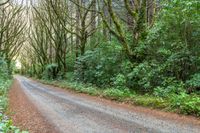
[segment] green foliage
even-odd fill
[[[67,64],[66,62],[67,68],[68,73],[69,72],[73,72],[74,71],[74,67],[76,58],[74,53],[69,53],[68,55],[67,53],[66,60]]]
[[[0,132],[5,133],[29,133],[26,131],[20,131],[20,129],[14,126],[13,125],[12,121],[7,118],[6,116],[1,113],[0,114]]]
[[[85,93],[91,95],[99,95],[99,91],[101,91],[95,87],[90,85],[91,84],[86,85],[81,83],[76,82],[69,80],[71,81],[58,80],[60,81],[45,80],[40,80],[44,83],[54,85],[58,86],[58,87],[70,89],[74,90],[80,93]]]
[[[80,93],[85,93],[91,95],[98,95],[99,92],[98,92],[97,88],[96,88],[92,86],[85,85],[77,83],[78,82],[72,83],[74,82],[71,83],[67,82],[67,86],[68,86],[73,89]],[[66,85],[65,86],[66,88]]]
[[[179,109],[177,110],[181,113],[188,114],[194,114],[200,116],[200,97],[198,95],[194,95],[192,96],[185,93],[182,93],[178,95],[173,94],[175,95],[171,96],[170,100],[171,104],[171,107],[174,109]]]
[[[12,121],[3,114],[4,111],[6,110],[8,102],[7,96],[8,90],[11,84],[11,81],[7,65],[6,61],[5,61],[2,59],[0,59],[0,132],[7,133],[28,133],[26,132],[22,132],[16,127],[12,125]]]
[[[0,58],[0,78],[8,78],[9,77],[7,64],[5,60],[2,58]]]
[[[191,79],[187,80],[186,82],[189,87],[200,88],[200,81],[199,83],[200,79],[200,73],[197,73],[193,75],[192,74]]]
[[[178,81],[173,78],[166,78],[161,84],[161,86],[156,87],[154,90],[154,94],[155,96],[164,97],[169,97],[173,94],[180,94],[180,93],[185,91],[184,87],[185,87],[184,83],[180,81]]]
[[[65,75],[66,79],[69,81],[73,81],[74,79],[74,72],[73,71],[71,72],[67,72]]]
[[[118,89],[127,89],[126,84],[126,77],[122,74],[118,74],[113,80],[113,85]]]
[[[7,95],[8,89],[11,83],[11,81],[4,77],[1,77],[0,80],[0,109],[1,111],[5,109],[6,109],[7,105]]]
[[[159,108],[161,109],[169,107],[169,105],[170,105],[168,101],[164,99],[159,97],[155,97],[150,95],[144,95],[142,96],[137,96],[132,99],[133,103],[137,105],[141,105],[146,107]]]
[[[160,79],[159,75],[159,71],[158,66],[155,65],[157,64],[146,62],[142,62],[144,63],[141,63],[137,65],[133,68],[132,73],[131,71],[128,75],[128,79],[132,81],[132,88],[137,88],[141,90],[139,91],[145,92],[150,91],[153,87],[154,86],[158,83]]]
[[[122,62],[123,56],[120,51],[121,47],[115,44],[118,42],[111,42],[111,44],[103,44],[97,48],[91,51],[92,50],[88,50],[83,56],[79,57],[76,63],[75,68],[75,79],[78,81],[86,82],[88,83],[92,83],[98,86],[107,86],[112,84],[113,77],[115,77],[120,71],[120,62]]]
[[[43,78],[46,79],[56,79],[58,76],[58,65],[56,64],[50,64],[48,65],[47,65],[43,73]]]
[[[152,92],[153,89],[155,95],[165,97],[171,93],[179,93],[185,90],[185,81],[189,79],[194,73],[198,73],[200,69],[199,67],[200,63],[200,53],[198,52],[200,49],[200,24],[199,26],[200,14],[199,16],[200,10],[197,8],[200,7],[200,2],[197,0],[177,0],[175,1],[165,2],[161,10],[158,15],[154,25],[148,32],[148,35],[146,40],[136,47],[135,52],[140,59],[142,59],[140,63],[135,63],[132,71],[128,75],[128,82],[133,89],[138,89],[144,92]],[[169,78],[174,77],[171,79]]]
[[[196,89],[200,87],[199,83],[200,79],[199,73],[200,69],[200,24],[199,26],[200,18],[200,0],[174,0],[172,1],[166,1],[162,4],[162,8],[157,17],[152,27],[149,27],[147,38],[141,41],[139,41],[136,47],[132,41],[127,41],[136,56],[136,59],[132,60],[123,55],[123,50],[120,43],[112,37],[111,42],[104,42],[104,40],[100,40],[98,47],[92,47],[86,51],[84,55],[78,58],[75,65],[75,73],[74,77],[76,81],[88,84],[89,83],[94,84],[102,89],[93,89],[90,87],[84,87],[78,83],[74,85],[67,83],[80,92],[89,93],[93,92],[98,95],[102,95],[107,98],[118,100],[132,98],[135,104],[136,104],[158,108],[179,109],[181,113],[198,114],[198,100],[197,96],[190,95],[186,94],[186,88],[191,87]],[[137,92],[142,92],[143,96],[134,94],[129,90],[133,90]],[[131,40],[132,34],[127,32],[126,40]],[[91,44],[95,42],[93,37],[92,39]]]
[[[122,101],[128,98],[132,99],[135,104],[157,108],[178,109],[182,113],[199,115],[198,91],[200,88],[200,51],[200,9],[200,0],[167,0],[162,2],[160,11],[157,14],[153,24],[151,26],[145,25],[141,25],[145,17],[143,13],[145,10],[141,11],[139,19],[140,17],[138,29],[133,33],[129,28],[134,28],[134,25],[128,24],[124,22],[119,24],[119,27],[115,28],[114,26],[109,27],[115,32],[115,29],[119,30],[120,26],[125,33],[119,33],[119,38],[115,35],[111,36],[110,41],[107,41],[105,36],[101,32],[97,32],[90,37],[86,36],[87,40],[85,40],[82,55],[80,55],[80,52],[81,45],[75,44],[80,47],[72,47],[72,50],[68,53],[62,52],[68,71],[66,74],[59,66],[63,67],[62,65],[52,64],[47,65],[45,70],[42,69],[36,65],[36,72],[31,69],[30,73],[35,73],[41,75],[40,72],[45,71],[42,75],[44,79],[52,80],[53,79],[60,79],[64,77],[68,80],[66,81],[50,82],[64,88],[70,88],[78,92],[86,93],[92,95],[102,96],[108,98]],[[64,64],[60,58],[56,63]],[[125,50],[130,49],[130,53]],[[126,46],[130,46],[131,47],[126,49]],[[59,39],[63,39],[60,35]],[[75,57],[76,53],[79,57]]]
[[[104,97],[108,99],[124,102],[127,102],[132,103],[136,105],[140,105],[146,107],[150,107],[155,108],[164,109],[168,111],[177,111],[180,113],[190,114],[195,115],[199,115],[200,111],[199,108],[200,103],[200,99],[198,95],[189,95],[182,91],[176,95],[173,91],[173,93],[170,92],[170,96],[166,97],[166,95],[162,96],[156,96],[147,94],[143,95],[139,95],[134,92],[127,89],[108,88],[103,90],[99,88],[95,87],[90,84],[84,84],[77,82],[69,81],[58,81],[44,80],[40,80],[44,83],[53,85],[67,89],[70,89],[80,93],[85,93],[91,95],[100,96]],[[182,88],[182,87],[181,83],[174,82],[173,84],[178,86]],[[174,80],[170,79],[169,80],[165,82],[171,82]]]
[[[10,79],[9,79],[10,77],[8,73],[8,70],[6,62],[2,59],[0,61],[0,111],[4,111],[5,108],[6,110],[7,104],[7,95],[8,89],[11,83]]]
[[[127,89],[120,89],[114,88],[110,88],[103,91],[103,96],[110,99],[114,100],[123,101],[125,99],[129,98],[135,94],[133,93],[132,93]]]
[[[175,1],[167,2],[160,13],[154,26],[150,31],[146,41],[146,45],[145,49],[146,49],[148,55],[147,60],[155,60],[165,68],[163,73],[167,76],[175,77],[176,79],[184,81],[194,73],[199,70],[199,63],[200,63],[199,59],[200,53],[198,52],[200,49],[200,27],[199,23],[200,19],[200,14],[199,16],[200,10],[197,8],[200,6],[200,2],[197,0],[177,0]]]

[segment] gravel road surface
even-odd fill
[[[20,76],[15,77],[17,83],[21,86],[17,88],[23,91],[19,94],[15,93],[16,89],[15,85],[11,90],[11,94],[13,90],[13,93],[11,97],[10,107],[12,111],[17,112],[13,115],[15,123],[16,119],[16,125],[19,121],[17,117],[23,114],[18,114],[16,109],[11,107],[16,105],[15,99],[12,103],[13,97],[18,97],[20,100],[20,96],[23,92],[28,99],[31,105],[35,107],[40,118],[40,125],[32,124],[30,132],[45,133],[56,133],[54,132],[63,133],[200,133],[200,123],[199,119],[192,117],[187,116],[183,116],[171,113],[165,113],[148,109],[126,105],[109,101],[101,98],[97,98],[83,94],[78,94],[57,88],[42,84],[24,77]],[[33,109],[29,109],[30,111],[28,115],[19,119],[27,119],[31,121],[38,117],[32,116],[28,116]],[[23,105],[25,106],[19,107],[26,111],[28,105]],[[41,126],[41,124],[45,124],[48,126],[43,126],[43,128],[39,128],[36,126]],[[23,127],[29,129],[30,124]],[[18,103],[19,105],[22,103]]]

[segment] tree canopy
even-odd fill
[[[37,2],[33,1],[25,5],[12,4],[12,1],[0,4],[0,57],[7,62],[8,69],[12,74],[12,63],[16,59],[20,60],[21,66],[20,73],[41,79],[56,80],[66,80],[86,84],[91,84],[102,89],[108,87],[131,91],[140,94],[146,94],[164,98],[176,96],[185,100],[189,97],[193,97],[194,105],[190,106],[197,106],[196,113],[200,111],[198,97],[200,89],[200,27],[200,0],[101,0],[38,0]],[[175,104],[176,107],[183,107]]]

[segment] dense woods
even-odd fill
[[[1,16],[0,21],[0,58],[7,66],[8,73],[12,74],[13,64],[16,59],[21,63],[21,67],[18,71],[22,74],[51,82],[55,80],[83,86],[89,86],[91,91],[101,90],[107,96],[114,97],[114,99],[125,99],[134,97],[135,99],[134,103],[146,106],[153,106],[156,108],[166,108],[187,114],[200,115],[200,33],[200,0],[38,0],[29,2],[25,5],[20,5],[10,2],[10,4],[1,4],[0,11]],[[142,97],[140,100],[135,97]]]
[[[20,130],[14,126],[12,126],[12,122],[11,121],[8,117],[4,115],[5,110],[6,111],[8,104],[7,94],[11,84],[12,74],[13,71],[15,67],[14,63],[24,42],[25,42],[24,33],[25,26],[23,14],[23,7],[10,4],[9,5],[9,0],[4,0],[6,1],[1,0],[3,1],[0,1],[0,132],[20,132]]]

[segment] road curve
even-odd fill
[[[145,113],[135,112],[131,110],[126,108],[109,105],[105,103],[85,97],[80,96],[66,91],[61,91],[52,87],[44,85],[21,76],[15,76],[21,86],[21,88],[32,103],[34,104],[45,119],[58,129],[58,132],[63,133],[200,133],[200,127],[199,123],[197,124],[178,122],[174,120],[171,120],[163,118],[158,118],[154,116]]]

